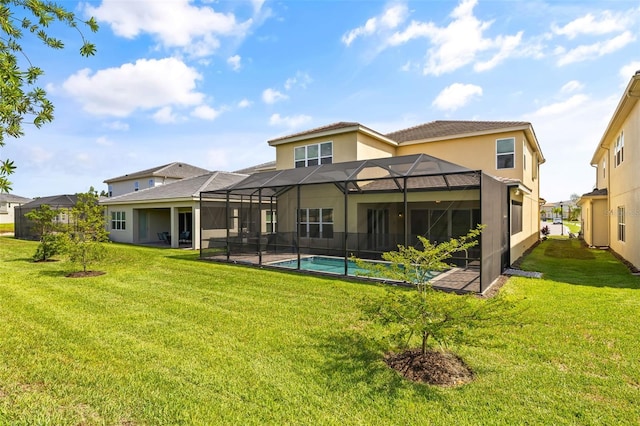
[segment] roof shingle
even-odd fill
[[[438,120],[386,134],[385,136],[399,143],[410,141],[414,141],[427,139],[469,134],[480,132],[491,131],[521,127],[530,126],[530,122],[514,121],[459,121]]]

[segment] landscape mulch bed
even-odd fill
[[[453,353],[442,351],[428,351],[423,355],[419,349],[405,351],[401,353],[390,353],[385,356],[385,361],[388,366],[398,372],[407,379],[418,382],[441,386],[456,386],[468,383],[472,381],[474,377],[472,370],[466,365],[462,359]]]

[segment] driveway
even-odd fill
[[[569,230],[566,226],[558,224],[554,224],[550,222],[541,221],[541,230],[544,226],[548,226],[550,231],[550,235],[562,235],[568,236],[569,234]]]

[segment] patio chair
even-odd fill
[[[184,231],[179,234],[179,242],[182,243],[189,243],[191,242],[190,235],[190,231]]]
[[[168,232],[158,232],[157,234],[160,241],[164,242],[165,243],[170,244],[170,236]]]

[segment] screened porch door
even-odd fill
[[[388,248],[389,242],[389,209],[367,209],[367,225],[368,245],[368,249],[373,250],[384,250]]]

